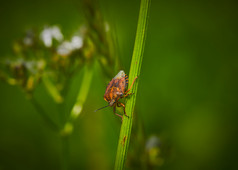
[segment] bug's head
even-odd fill
[[[104,99],[107,103],[108,101],[108,106],[113,106],[115,102],[115,99],[111,99],[111,98],[104,97]]]
[[[109,103],[109,106],[113,106],[115,104],[115,100],[113,99],[107,103]]]

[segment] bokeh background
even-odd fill
[[[238,127],[237,105],[238,87],[237,75],[238,71],[237,32],[237,2],[232,0],[216,1],[176,1],[152,0],[147,38],[142,68],[140,76],[136,107],[136,121],[130,145],[130,149],[126,166],[129,169],[141,169],[148,159],[145,159],[146,145],[152,136],[159,143],[154,155],[156,157],[149,169],[207,169],[238,169],[237,159]],[[1,80],[0,87],[0,170],[21,169],[61,169],[61,143],[59,135],[49,129],[29,101],[22,90],[16,86],[10,86]],[[107,84],[99,67],[95,67],[91,88],[84,107],[82,115],[76,120],[74,132],[70,137],[70,169],[113,169],[120,127],[120,120],[114,116],[111,107],[95,113],[94,110],[106,104],[102,98]],[[54,0],[49,1],[13,0],[1,2],[0,9],[0,57],[3,58],[11,53],[13,41],[22,36],[27,29],[47,25],[59,25],[66,36],[76,29],[83,21],[83,13],[78,1]],[[130,63],[135,37],[140,1],[129,1],[125,0],[117,1],[101,0],[100,5],[105,18],[109,19],[113,31],[117,37],[120,61],[125,72],[129,73]],[[44,89],[40,83],[35,92],[38,100],[55,121],[58,113],[57,107]],[[73,104],[82,76],[80,72],[74,78],[70,87],[70,93],[66,101],[65,110],[69,111]]]

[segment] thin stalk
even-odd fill
[[[132,83],[134,78],[140,75],[140,73],[142,62],[145,43],[147,27],[149,11],[150,4],[150,0],[141,0],[139,17],[137,29],[136,36],[133,53],[130,70],[129,77],[129,88],[131,83]],[[126,104],[126,112],[129,117],[123,116],[123,121],[121,126],[120,135],[119,139],[118,144],[116,159],[115,166],[115,170],[121,170],[124,168],[130,141],[131,132],[133,120],[134,106],[135,108],[137,90],[138,86],[138,80],[136,80],[136,81],[132,88],[131,93],[135,93],[128,100]]]
[[[30,99],[31,102],[34,107],[39,115],[40,115],[49,127],[53,130],[57,132],[58,132],[59,129],[56,123],[51,120],[47,114],[37,101],[36,101],[34,97]]]

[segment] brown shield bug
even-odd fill
[[[113,110],[114,114],[122,118],[123,119],[122,115],[116,113],[116,106],[119,107],[123,107],[124,109],[124,114],[128,117],[125,110],[125,106],[123,103],[119,102],[119,99],[127,97],[127,96],[132,94],[133,93],[128,93],[131,89],[137,77],[133,80],[133,82],[128,90],[126,90],[128,83],[128,77],[122,69],[109,83],[106,89],[104,96],[104,100],[108,102],[108,105],[99,109],[95,110],[95,112],[108,106],[113,107]]]

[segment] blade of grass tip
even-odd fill
[[[59,92],[55,86],[51,81],[47,75],[45,73],[42,77],[42,81],[44,84],[48,92],[54,100],[56,103],[62,103],[63,101],[63,99]]]
[[[145,43],[147,27],[148,19],[150,4],[150,0],[141,0],[139,17],[137,29],[136,36],[133,53],[130,70],[129,77],[129,88],[135,77],[139,76],[141,68],[143,56],[144,47]],[[118,144],[116,159],[115,166],[115,170],[122,170],[124,167],[126,159],[129,146],[131,132],[133,120],[133,114],[136,100],[136,96],[138,84],[138,80],[136,80],[136,81],[132,88],[131,93],[135,93],[128,100],[126,104],[126,112],[129,117],[127,118],[124,114],[123,117],[123,121],[121,126],[120,135],[119,139]]]
[[[73,130],[73,121],[81,114],[83,107],[84,104],[88,95],[89,90],[90,88],[91,82],[93,75],[93,67],[94,66],[90,65],[85,66],[85,68],[83,77],[82,81],[77,97],[76,101],[73,107],[72,108],[69,118],[69,119],[65,124],[64,128],[62,131],[63,134],[61,135],[69,135]]]

